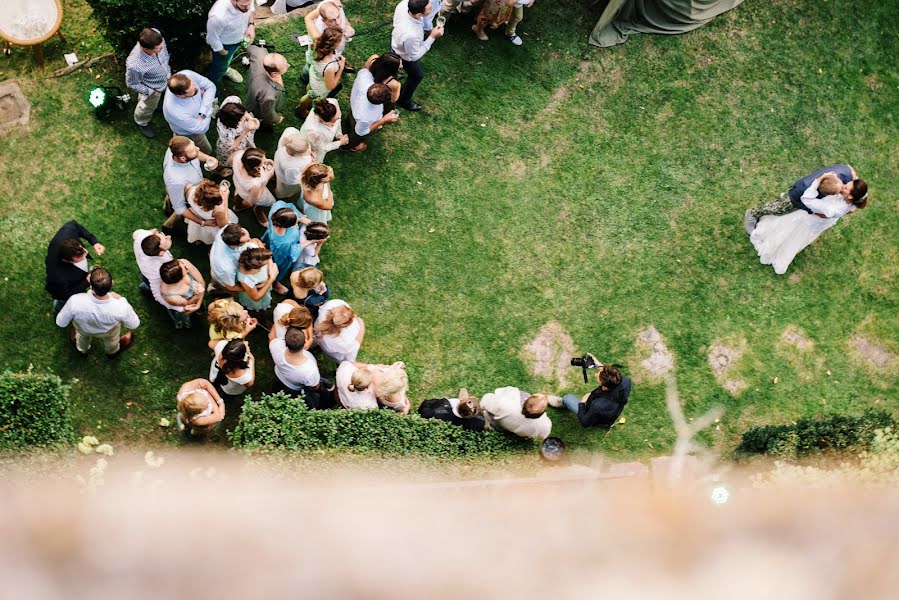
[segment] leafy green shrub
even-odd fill
[[[125,58],[137,42],[138,33],[147,26],[158,29],[165,39],[170,54],[173,69],[196,66],[198,59],[207,47],[205,37],[207,14],[214,0],[142,0],[138,2],[131,0],[87,0],[107,40],[120,58]]]
[[[424,419],[416,415],[403,416],[389,410],[309,410],[303,402],[280,393],[274,395],[264,394],[259,401],[245,403],[237,427],[228,435],[235,446],[247,449],[280,449],[298,451],[332,449],[393,454],[412,454],[445,457],[500,454],[533,447],[533,442],[500,432],[491,431],[480,433],[468,431],[443,421]]]
[[[28,446],[43,446],[60,443],[75,443],[75,433],[71,423],[67,392],[60,379],[54,375],[42,375],[30,373],[15,373],[5,372],[0,375],[0,449],[13,449]]]
[[[850,448],[870,446],[877,430],[897,425],[896,420],[887,412],[870,410],[858,417],[853,417],[837,415],[826,419],[801,419],[794,424],[771,426],[753,427],[744,434],[736,452],[747,454],[766,454],[779,457],[790,458],[822,450],[841,450]]]

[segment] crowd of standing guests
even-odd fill
[[[301,75],[307,90],[293,111],[302,124],[284,129],[271,156],[256,144],[257,131],[270,131],[284,121],[284,76],[291,67],[284,56],[250,44],[256,35],[252,0],[218,0],[209,11],[206,37],[214,57],[205,76],[189,69],[171,73],[168,49],[160,30],[144,28],[126,63],[126,81],[139,95],[133,119],[143,136],[156,136],[150,122],[161,100],[162,113],[173,134],[162,160],[166,221],[157,229],[137,229],[133,234],[133,251],[141,277],[139,289],[168,311],[175,329],[187,329],[205,312],[211,358],[208,376],[183,383],[176,397],[177,420],[184,433],[200,437],[223,422],[226,398],[242,396],[256,384],[256,360],[249,340],[256,329],[265,329],[274,369],[271,390],[302,399],[310,409],[389,409],[405,415],[411,408],[408,377],[402,360],[389,365],[358,362],[367,324],[346,301],[332,297],[322,270],[322,249],[331,236],[335,171],[323,162],[331,150],[365,151],[373,133],[398,119],[397,107],[416,112],[422,109],[412,98],[424,75],[421,59],[441,35],[449,14],[474,7],[474,3],[404,0],[396,6],[390,53],[370,56],[358,70],[348,65],[343,52],[354,31],[339,0],[325,0],[305,16],[311,43]],[[52,241],[47,256],[47,290],[52,294],[59,327],[69,327],[77,354],[87,356],[94,338],[102,341],[108,357],[114,358],[134,343],[134,331],[141,323],[127,300],[112,291],[113,277],[102,267],[89,268],[85,239],[99,256],[105,249],[91,233],[74,221],[66,224]],[[503,429],[524,437],[546,439],[552,430],[546,406],[562,406],[562,399],[506,387],[485,395],[482,402],[462,389],[458,398],[426,400],[420,407],[421,416],[446,420],[472,430]],[[516,46],[522,42],[514,32],[527,2],[485,0],[473,29],[482,38],[486,27],[509,23],[506,34]],[[233,95],[219,99],[222,78],[244,80],[230,63],[241,47],[245,47],[249,64],[245,99]],[[193,263],[172,253],[173,235],[209,249],[208,279]],[[255,237],[239,223],[238,212],[251,210],[263,232]],[[348,73],[356,73],[345,117],[338,98]],[[336,364],[334,382],[322,376],[319,364],[322,359]],[[215,147],[207,136],[215,120]]]

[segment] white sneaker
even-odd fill
[[[241,74],[233,68],[229,67],[224,76],[233,82],[238,83],[242,83],[244,80]]]
[[[519,35],[515,34],[510,35],[506,34],[506,37],[510,40],[513,45],[520,46],[523,44],[523,40]]]
[[[548,404],[552,407],[557,408],[561,408],[563,405],[562,398],[558,396],[548,395]]]

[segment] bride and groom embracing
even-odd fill
[[[846,164],[836,164],[817,171],[794,183],[789,191],[760,207],[748,209],[744,217],[744,226],[760,258],[761,264],[771,264],[777,274],[784,274],[795,256],[846,214],[865,207],[867,200],[867,183],[858,178],[853,168]]]

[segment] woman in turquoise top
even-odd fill
[[[313,163],[306,167],[301,177],[301,198],[303,205],[303,211],[308,219],[313,222],[327,223],[332,219],[331,210],[334,206],[334,197],[330,187],[334,177],[334,172],[332,168],[320,163]]]
[[[261,311],[267,309],[271,306],[271,288],[279,273],[277,265],[272,261],[272,252],[267,249],[254,247],[244,250],[241,254],[238,261],[238,271],[236,279],[243,289],[238,295],[238,301],[246,308],[251,311]]]
[[[274,286],[276,292],[286,294],[288,290],[282,282],[288,278],[291,271],[291,267],[300,255],[302,249],[300,245],[300,223],[307,225],[310,221],[293,204],[279,200],[273,204],[268,215],[269,223],[266,231],[263,235],[262,240],[272,252],[272,258],[279,270],[279,275]]]

